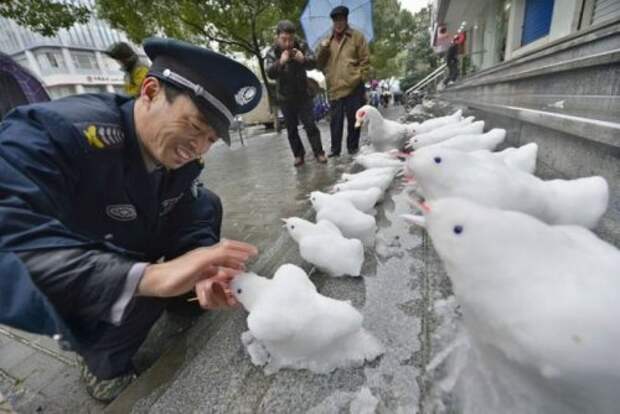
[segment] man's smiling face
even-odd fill
[[[176,169],[204,155],[218,138],[215,129],[208,124],[196,106],[187,94],[181,93],[171,98],[166,96],[165,86],[158,80],[154,78],[150,78],[145,81],[140,99],[142,103],[139,109],[143,122],[137,122],[138,133],[148,153],[157,161],[169,169]]]

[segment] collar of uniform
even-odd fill
[[[158,162],[147,152],[145,147],[135,128],[134,113],[134,108],[135,100],[131,100],[122,106],[122,110],[125,123],[127,136],[130,138],[130,152],[135,152],[136,145],[139,151],[140,157],[144,164],[146,171],[150,173],[163,166]]]
[[[144,162],[145,167],[148,173],[151,173],[157,169],[163,168],[162,164],[161,164],[150,155],[146,149],[142,140],[136,132],[136,136],[142,158]]]

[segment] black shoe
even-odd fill
[[[356,150],[348,151],[349,156],[350,155],[354,155],[358,153],[359,151],[359,149],[354,149]]]
[[[133,372],[114,378],[107,380],[103,380],[96,377],[88,368],[81,357],[78,357],[78,364],[80,368],[81,380],[85,383],[87,392],[92,398],[105,403],[109,403],[118,397],[137,377],[135,373]]]
[[[340,155],[339,153],[335,153],[333,152],[329,154],[328,157],[329,158],[339,157]]]

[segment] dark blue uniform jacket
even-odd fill
[[[203,168],[200,162],[192,162],[177,170],[163,173],[163,178],[156,179],[146,171],[135,132],[133,116],[134,100],[116,95],[99,94],[74,96],[51,102],[19,107],[6,117],[0,125],[0,323],[36,333],[51,335],[60,334],[75,345],[87,340],[88,328],[62,319],[57,310],[37,287],[24,264],[15,253],[27,251],[77,247],[108,252],[116,252],[134,261],[154,261],[161,257],[172,258],[195,247],[214,244],[220,235],[213,220],[215,206],[195,180]],[[108,312],[124,286],[125,276],[98,280],[98,274],[90,274],[88,282],[91,305],[101,312]],[[67,301],[78,291],[83,280],[78,278],[67,283]]]

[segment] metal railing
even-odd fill
[[[416,84],[408,89],[405,93],[406,97],[407,96],[414,92],[420,91],[443,75],[447,67],[448,66],[444,63]]]

